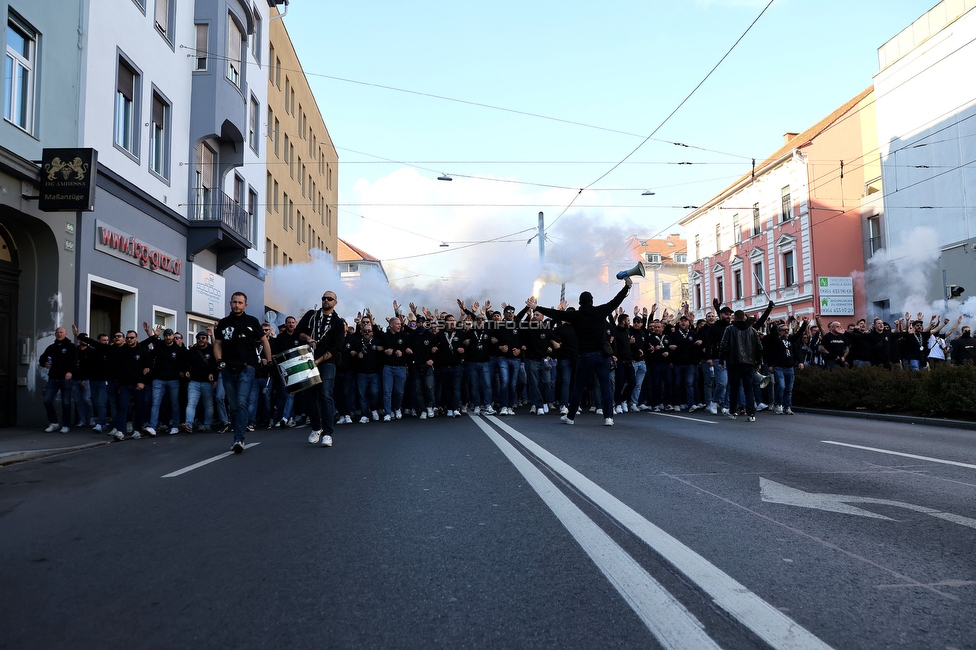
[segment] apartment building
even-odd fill
[[[338,156],[320,110],[285,25],[276,9],[272,9],[269,24],[270,40],[267,71],[268,100],[265,141],[267,165],[265,184],[265,266],[273,273],[273,267],[308,261],[313,250],[318,249],[331,256],[334,265],[338,249],[337,205],[338,201]],[[268,310],[282,311],[286,306],[268,290],[264,296]]]

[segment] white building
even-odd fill
[[[976,292],[976,271],[972,262],[976,240],[976,100],[976,85],[971,81],[976,62],[976,0],[944,0],[878,49],[880,71],[874,76],[876,106],[884,190],[884,218],[869,224],[870,253],[875,259],[868,262],[867,289],[876,305],[897,313],[909,308],[913,311],[942,300],[953,286],[962,285],[971,293]],[[904,281],[907,273],[920,282],[918,286]]]

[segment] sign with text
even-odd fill
[[[216,319],[226,316],[226,301],[224,297],[226,289],[226,281],[224,277],[211,271],[202,268],[194,264],[191,271],[190,304],[190,312],[210,316]]]
[[[182,276],[183,260],[164,252],[156,247],[99,220],[96,220],[95,237],[95,249],[173,280],[179,282]]]
[[[849,277],[844,277],[820,276],[818,280],[819,292],[819,296],[854,296],[853,283],[853,279]]]
[[[94,207],[94,191],[97,172],[97,151],[91,148],[59,149],[44,148],[42,152],[40,183],[39,210],[47,212],[62,211],[92,211]]]
[[[820,313],[825,316],[854,316],[854,300],[853,296],[821,296],[819,300],[820,309]]]

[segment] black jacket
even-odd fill
[[[568,322],[573,326],[577,336],[578,350],[580,354],[603,351],[604,335],[607,317],[620,305],[629,293],[630,287],[625,285],[610,302],[600,305],[581,305],[578,310],[572,312],[543,307],[536,308],[548,317]]]

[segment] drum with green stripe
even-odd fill
[[[312,349],[305,344],[285,351],[274,356],[274,360],[277,366],[288,393],[296,393],[321,383],[321,377],[315,364]]]

